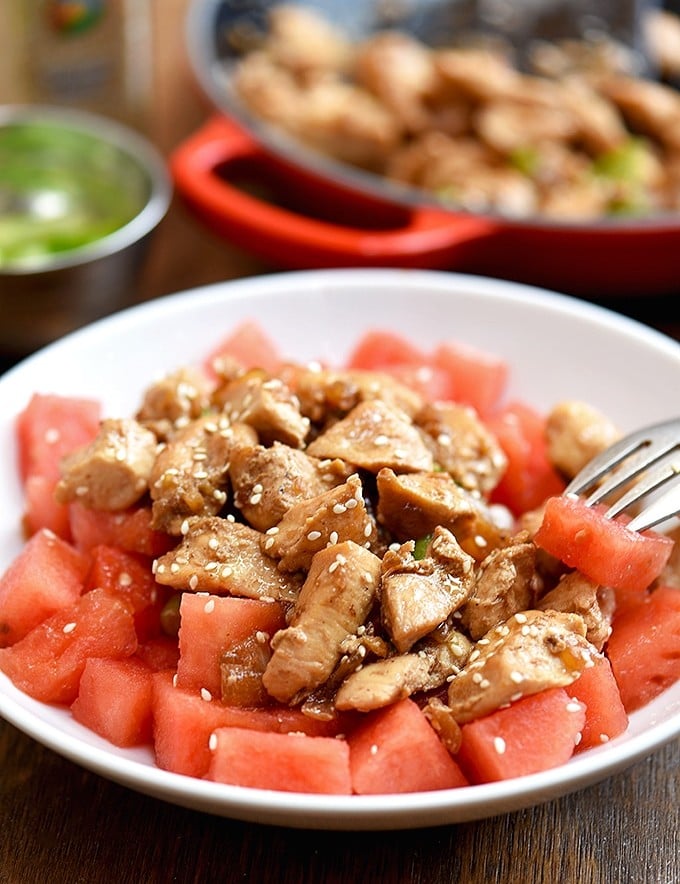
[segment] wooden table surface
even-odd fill
[[[532,809],[472,823],[403,832],[345,833],[299,831],[232,821],[177,807],[136,793],[90,773],[37,744],[10,725],[0,721],[0,884],[125,884],[270,882],[300,884],[363,882],[429,884],[514,882],[542,884],[678,884],[680,880],[679,819],[680,741],[675,741],[606,782]],[[176,200],[160,230],[143,276],[143,296],[149,298],[197,285],[270,270],[206,232]],[[154,138],[166,153],[196,128],[211,111],[194,84],[184,53],[182,22],[187,0],[160,0],[155,4],[156,30],[157,97],[152,127]],[[680,338],[676,298],[646,299],[612,303],[613,307]]]

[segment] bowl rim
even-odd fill
[[[168,211],[173,193],[173,187],[164,157],[148,138],[130,127],[101,114],[74,108],[35,104],[0,104],[0,129],[16,124],[47,123],[91,136],[101,142],[113,145],[130,158],[145,172],[150,186],[148,198],[140,211],[128,222],[111,233],[91,243],[54,255],[48,262],[24,263],[12,263],[0,267],[0,276],[23,277],[48,273],[89,263],[115,254],[140,241],[157,227]]]

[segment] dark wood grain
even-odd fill
[[[7,723],[0,721],[0,884],[196,884],[254,882],[261,884],[323,884],[366,882],[381,884],[506,884],[680,884],[680,794],[680,744],[677,740],[620,774],[590,788],[525,811],[466,824],[399,832],[357,833],[311,832],[243,823],[191,811],[135,793],[84,770],[32,741]],[[149,298],[203,284],[270,270],[206,232],[176,200],[158,235],[140,287],[140,298]],[[153,129],[158,144],[167,153],[210,112],[192,82],[184,53],[182,23],[188,0],[166,0],[156,5],[157,101]],[[680,339],[676,297],[652,299],[643,296],[606,305]]]

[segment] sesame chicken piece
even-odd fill
[[[276,633],[272,639],[273,655],[263,675],[263,682],[270,695],[280,702],[295,703],[325,682],[330,677],[342,655],[343,641],[356,632],[366,619],[374,603],[380,575],[380,559],[368,550],[350,541],[321,549],[314,557],[306,579],[295,604],[288,627]]]
[[[423,472],[398,475],[392,470],[385,468],[378,473],[377,480],[378,499],[377,518],[399,541],[421,538],[431,534],[439,524],[451,531],[463,548],[478,561],[484,558],[491,549],[499,545],[502,539],[502,531],[494,522],[484,503],[456,483],[446,472]]]
[[[308,77],[314,74],[346,70],[354,53],[352,46],[339,29],[330,23],[315,10],[292,3],[284,3],[272,6],[268,11],[269,29],[264,45],[269,56],[278,64],[300,77]]]
[[[462,623],[472,638],[477,640],[499,623],[506,620],[513,614],[532,607],[537,597],[539,580],[536,573],[536,563],[537,547],[524,534],[513,538],[508,544],[491,551],[481,563],[471,595],[462,609]]]
[[[568,479],[573,478],[590,460],[620,439],[621,433],[613,423],[597,409],[586,403],[575,400],[564,400],[553,407],[546,418],[546,436],[548,457],[554,467]]]
[[[427,658],[416,653],[405,653],[367,664],[349,675],[341,685],[336,695],[335,702],[336,709],[343,711],[352,709],[365,712],[384,707],[405,698],[422,689],[428,680],[431,664]]]
[[[473,642],[462,632],[451,626],[451,620],[439,626],[418,643],[415,649],[419,655],[427,658],[430,662],[430,670],[428,680],[423,689],[427,691],[433,690],[448,682],[451,676],[458,673],[464,666],[474,647]],[[456,619],[454,614],[453,623]]]
[[[380,400],[362,401],[352,409],[346,417],[334,424],[307,446],[307,454],[322,458],[339,458],[375,474],[385,466],[400,472],[416,470],[432,470],[433,459],[418,430],[403,411],[391,407]]]
[[[61,477],[55,488],[55,499],[61,504],[78,501],[88,508],[106,511],[122,511],[132,506],[146,493],[158,445],[155,435],[133,419],[105,419],[101,424],[97,437],[89,444],[65,457],[61,464]]]
[[[253,445],[257,439],[255,432],[245,424],[232,424],[222,415],[208,414],[177,431],[157,456],[149,481],[149,488],[152,500],[152,528],[174,535],[180,534],[184,520],[188,517],[200,515],[216,515],[226,505],[229,463],[233,452],[241,445]]]
[[[308,569],[315,554],[328,545],[334,545],[346,541],[352,541],[363,546],[369,546],[376,538],[375,523],[366,511],[361,480],[357,475],[353,475],[344,483],[313,497],[300,501],[289,508],[279,523],[263,535],[261,544],[264,553],[278,560],[278,568],[283,571],[296,571]]]
[[[455,755],[459,752],[462,742],[462,729],[453,716],[452,711],[441,699],[432,696],[421,710],[451,755]]]
[[[391,109],[407,131],[416,132],[425,128],[429,120],[427,98],[433,91],[436,79],[432,53],[427,46],[409,34],[399,31],[384,30],[370,36],[358,46],[355,59],[354,74],[357,82],[379,98],[385,105]]]
[[[540,610],[569,612],[580,615],[586,626],[586,638],[597,650],[601,651],[611,632],[611,624],[616,604],[614,592],[609,588],[594,583],[578,571],[573,571],[563,576],[557,585],[542,597],[535,607]]]
[[[513,98],[528,92],[526,85],[527,78],[522,75],[514,68],[506,57],[497,52],[486,49],[471,48],[467,49],[456,48],[439,50],[434,53],[433,61],[438,82],[438,91],[443,95],[454,97],[462,95],[477,101],[486,101],[496,98]]]
[[[593,665],[593,656],[598,653],[585,637],[586,627],[580,615],[551,611],[528,610],[516,614],[494,627],[478,641],[465,666],[449,683],[448,703],[457,722],[461,724],[488,714],[502,706],[552,687],[564,687],[570,685],[587,666]]]
[[[345,371],[330,370],[317,367],[285,366],[284,377],[299,398],[301,412],[317,425],[323,425],[346,416],[359,402],[380,399],[388,405],[404,412],[411,418],[422,408],[423,400],[419,394],[384,372],[354,369]]]
[[[472,589],[474,578],[474,559],[462,550],[451,532],[438,526],[422,560],[416,560],[412,555],[414,547],[413,541],[404,544],[396,550],[388,550],[382,559],[381,608],[384,625],[397,650],[403,653],[445,621],[465,601]]]
[[[665,84],[631,76],[616,75],[598,78],[596,85],[600,93],[618,108],[630,127],[636,132],[649,136],[668,148],[673,149],[680,147],[680,97],[676,89]]]
[[[138,421],[153,431],[159,439],[167,439],[176,428],[181,428],[189,422],[201,416],[209,407],[210,384],[204,374],[199,370],[186,367],[164,377],[147,388],[136,416]]]
[[[233,491],[233,501],[250,525],[260,531],[266,531],[279,523],[288,511],[302,500],[317,496],[347,480],[352,471],[340,460],[324,461],[310,457],[302,450],[275,442],[268,448],[261,445],[239,447],[232,455],[229,470],[229,475]]]
[[[244,373],[220,386],[213,393],[212,400],[215,406],[223,410],[232,422],[241,422],[250,426],[257,432],[260,442],[264,444],[272,444],[275,440],[300,449],[309,431],[309,420],[300,413],[298,399],[281,379],[269,376],[261,370],[256,369]]]
[[[247,598],[289,601],[296,597],[302,581],[298,576],[280,573],[272,561],[260,551],[260,533],[245,525],[216,516],[198,516],[187,520],[181,542],[175,548],[156,560],[154,568],[155,578],[158,583],[180,590],[226,594]]]
[[[434,459],[438,466],[450,474],[457,483],[469,491],[475,491],[485,498],[496,487],[507,465],[507,457],[495,437],[482,422],[473,408],[461,404],[449,402],[426,403],[415,417],[415,424],[424,431],[427,444],[431,447]]]

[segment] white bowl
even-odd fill
[[[416,344],[430,345],[451,337],[504,356],[512,364],[511,392],[543,410],[564,396],[582,398],[602,409],[626,430],[669,417],[677,404],[668,397],[680,378],[680,345],[639,324],[582,301],[515,284],[454,274],[405,270],[331,270],[283,274],[219,284],[150,302],[102,320],[47,347],[6,374],[0,381],[0,487],[4,490],[0,516],[0,571],[20,549],[21,494],[15,468],[14,417],[34,391],[100,397],[107,415],[129,415],[136,409],[142,389],[163,372],[200,358],[243,318],[256,318],[289,358],[341,361],[366,328],[392,329],[407,334]],[[119,750],[76,723],[67,711],[30,700],[0,674],[0,714],[31,737],[86,768],[133,789],[173,803],[227,817],[297,827],[332,829],[380,829],[428,826],[477,819],[533,805],[590,785],[631,765],[680,734],[680,682],[631,717],[627,733],[605,745],[583,753],[557,769],[500,783],[424,793],[376,796],[319,796],[245,789],[180,776],[156,768],[149,749]]]

